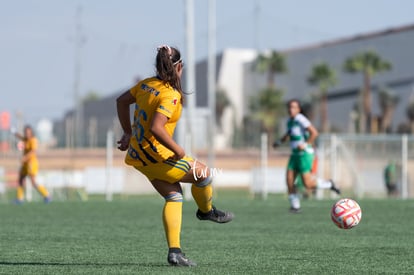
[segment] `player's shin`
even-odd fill
[[[23,186],[18,186],[17,189],[16,195],[16,199],[19,201],[23,201],[24,197],[24,190]]]
[[[212,199],[213,189],[211,184],[212,180],[212,179],[211,175],[200,182],[198,182],[193,184],[191,189],[192,195],[198,207],[201,212],[205,213],[209,212],[212,208]]]
[[[42,195],[43,198],[47,198],[49,195],[49,194],[46,188],[42,185],[39,185],[39,183],[36,187],[38,192]]]
[[[180,248],[180,237],[182,218],[182,207],[183,197],[181,193],[175,192],[170,194],[165,197],[165,203],[163,211],[163,222],[166,235],[167,241],[169,248]]]

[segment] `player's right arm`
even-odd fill
[[[23,141],[25,140],[25,137],[19,133],[14,129],[14,128],[10,130],[13,135],[17,138]]]
[[[131,134],[132,134],[132,130],[131,126],[129,106],[133,103],[135,102],[135,97],[133,97],[129,90],[128,90],[118,97],[116,101],[117,105],[117,114],[122,128],[124,133],[120,140],[117,143],[119,144],[118,148],[122,151],[128,150]]]
[[[273,145],[274,148],[279,147],[282,143],[286,142],[289,138],[289,132],[286,132],[282,137],[274,142]]]

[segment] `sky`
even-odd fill
[[[138,77],[142,78],[154,75],[154,61],[157,45],[166,44],[178,47],[184,58],[186,53],[185,44],[185,0],[83,0],[0,0],[0,112],[9,111],[14,122],[17,113],[22,114],[26,123],[36,123],[42,119],[59,119],[75,105],[76,19],[77,10],[80,10],[81,42],[79,50],[80,64],[79,93],[82,97],[92,91],[103,97],[124,91],[130,87]],[[217,54],[227,48],[272,49],[283,50],[379,30],[413,24],[414,0],[352,0],[344,1],[322,0],[216,0],[217,35],[216,44]],[[194,0],[194,27],[196,61],[207,57],[208,13],[208,0]]]

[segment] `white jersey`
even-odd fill
[[[311,123],[303,114],[299,113],[293,118],[289,118],[287,122],[287,128],[290,141],[290,146],[292,150],[293,154],[294,153],[298,152],[297,148],[300,144],[304,144],[307,140],[309,135],[307,128],[311,126],[312,125]],[[309,144],[309,148],[305,150],[309,152],[313,151],[313,150]]]

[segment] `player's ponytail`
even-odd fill
[[[158,52],[156,58],[156,68],[158,77],[167,83],[175,89],[180,93],[183,100],[183,94],[181,84],[181,80],[176,71],[175,66],[182,62],[181,56],[179,50],[173,47],[170,47],[166,45],[158,47]]]

